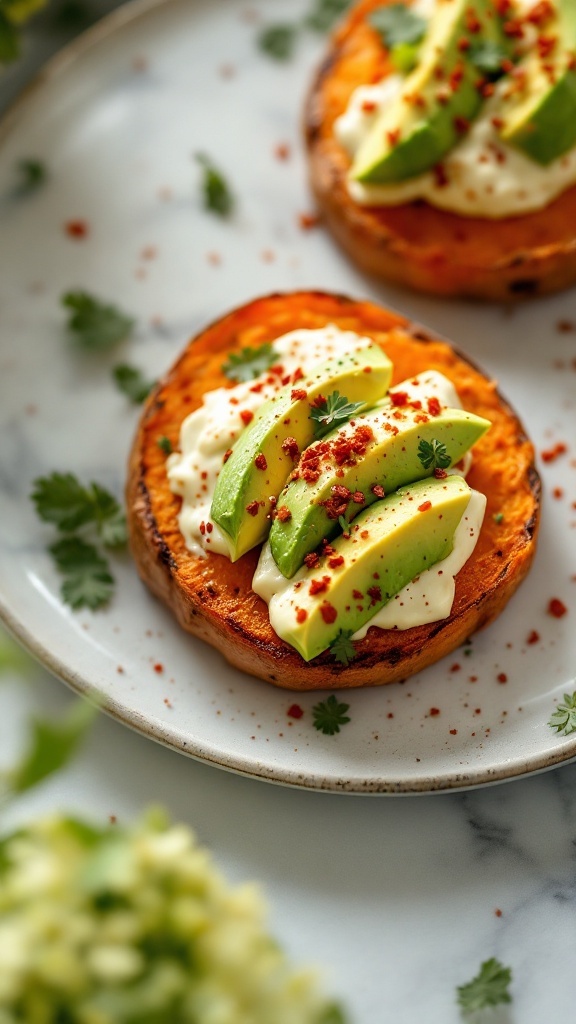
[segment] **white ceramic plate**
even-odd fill
[[[77,690],[104,695],[109,712],[138,730],[189,755],[247,775],[303,787],[359,793],[412,793],[476,786],[536,771],[576,758],[576,737],[557,737],[546,723],[563,691],[573,691],[576,659],[576,495],[575,334],[557,331],[557,323],[576,314],[575,293],[509,310],[447,303],[371,285],[350,267],[321,229],[303,231],[298,217],[311,211],[299,134],[300,109],[308,80],[325,41],[303,30],[294,60],[280,64],[260,53],[254,41],[263,22],[293,21],[307,9],[303,1],[173,0],[124,7],[58,57],[5,121],[0,145],[0,609],[6,622],[42,661]],[[531,575],[498,621],[463,650],[402,685],[345,694],[351,720],[336,737],[324,736],[313,727],[312,708],[324,695],[296,695],[262,684],[228,667],[219,654],[184,634],[141,584],[127,556],[115,560],[116,594],[107,611],[72,613],[59,598],[59,581],[46,550],[54,534],[37,520],[29,499],[32,479],[56,469],[99,481],[120,495],[136,411],[110,382],[110,366],[124,358],[155,376],[165,370],[193,332],[228,309],[260,293],[301,287],[323,288],[376,298],[396,306],[450,337],[495,376],[526,422],[540,451],[565,441],[572,450],[543,467],[545,500],[540,549]],[[102,358],[73,351],[66,338],[60,295],[79,286],[137,315],[138,330],[121,351]],[[194,152],[207,152],[233,182],[238,212],[229,224],[202,210]],[[44,160],[51,174],[44,188],[26,199],[12,192],[15,163],[26,156]],[[79,219],[89,225],[86,238],[72,238],[63,226]],[[561,620],[546,613],[550,598],[562,599],[569,611]],[[304,710],[300,720],[287,715],[295,701]],[[533,629],[540,641],[525,642]]]

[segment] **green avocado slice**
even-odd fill
[[[350,172],[352,180],[368,184],[396,183],[418,175],[434,167],[459,142],[469,123],[478,113],[484,101],[479,82],[482,76],[467,55],[479,41],[489,41],[499,45],[506,45],[501,19],[497,16],[491,0],[438,0],[416,68],[406,79],[399,97],[383,110],[358,150]]]
[[[576,0],[557,0],[556,15],[542,30],[542,38],[555,42],[549,54],[541,55],[534,48],[517,67],[514,89],[502,105],[500,119],[503,123],[499,133],[503,141],[521,150],[530,158],[541,165],[546,166],[576,146]]]
[[[342,535],[333,543],[331,552],[319,567],[302,573],[294,584],[271,600],[269,610],[271,623],[277,634],[309,661],[330,646],[342,630],[356,631],[367,622],[397,593],[422,572],[448,556],[453,549],[454,535],[470,501],[471,489],[462,477],[450,476],[444,479],[427,479],[400,489],[363,512],[352,525],[350,535]]]
[[[325,539],[329,540],[340,531],[339,516],[350,522],[361,509],[401,486],[432,475],[436,467],[433,459],[426,459],[426,446],[436,442],[445,446],[446,456],[441,462],[441,469],[456,465],[463,456],[490,427],[488,420],[459,409],[441,408],[433,416],[411,405],[395,407],[386,399],[375,408],[355,418],[343,428],[335,430],[305,451],[297,467],[298,477],[288,483],[278,499],[278,507],[289,511],[273,521],[269,539],[273,557],[283,575],[290,579],[304,562],[304,558]],[[401,384],[394,388],[393,395],[403,395]]]
[[[273,504],[293,468],[293,457],[290,453],[292,441],[298,450],[310,445],[315,435],[311,404],[317,397],[338,391],[352,403],[362,403],[362,408],[369,407],[386,393],[391,379],[392,363],[378,346],[368,345],[364,349],[316,365],[301,379],[282,388],[276,396],[263,404],[250,424],[241,434],[219,475],[211,507],[211,518],[227,536],[230,547],[230,557],[233,562],[266,538],[269,529]],[[282,447],[289,440],[290,445]]]

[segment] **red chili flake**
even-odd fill
[[[450,672],[454,673],[460,671],[462,666],[458,663],[454,663],[450,668]]]
[[[432,507],[432,503],[428,500],[423,503],[419,506],[418,507],[418,511],[420,512],[424,512],[428,510]]]
[[[560,456],[567,452],[567,445],[561,442],[559,442],[550,449],[541,452],[541,457],[544,463],[549,463],[555,461]]]
[[[331,544],[324,537],[321,543],[322,547],[322,551],[323,555],[328,556],[335,554],[335,550]]]
[[[491,122],[492,126],[497,130],[503,129],[505,123],[503,119],[498,117],[492,117]]]
[[[243,423],[247,425],[251,422],[254,417],[254,413],[249,410],[242,410],[240,413],[240,417]]]
[[[440,467],[435,467],[434,472],[434,477],[437,479],[445,479],[448,475],[446,470]]]
[[[311,214],[301,213],[298,218],[299,227],[303,230],[307,231],[317,227],[320,222],[320,217],[316,214]]]
[[[367,530],[362,530],[360,534],[361,539],[365,540],[368,539],[369,535],[369,531]]]
[[[233,449],[229,448],[224,454],[223,459],[223,463],[225,464],[233,453]]]
[[[520,18],[511,18],[503,24],[503,28],[504,32],[508,37],[522,39],[524,36],[524,28]]]
[[[289,145],[284,143],[279,143],[276,147],[274,151],[274,155],[277,159],[281,161],[285,161],[289,159],[291,153]]]
[[[495,914],[495,916],[500,917],[502,916],[502,911],[500,908],[496,908],[494,912]]]
[[[418,413],[415,417],[415,423],[425,423],[429,422],[429,416],[425,413]]]
[[[159,674],[163,673],[164,669],[164,665],[161,663],[155,663],[153,667],[155,672]]]
[[[314,552],[311,552],[304,557],[304,562],[308,568],[312,569],[318,567],[320,559],[318,554]]]
[[[464,75],[464,66],[460,62],[453,70],[450,76],[449,81],[450,88],[454,93],[458,88]]]
[[[323,394],[319,394],[314,398],[310,402],[311,407],[315,408],[319,408],[323,405],[325,405],[327,401],[326,396],[322,395]]]
[[[537,46],[539,55],[541,59],[544,59],[552,53],[557,44],[557,39],[554,37],[539,36],[537,40]]]
[[[552,494],[553,498],[558,500],[562,499],[564,495],[564,490],[560,487],[555,487],[552,492]]]
[[[367,593],[371,600],[371,604],[373,605],[382,600],[381,588],[377,586],[373,586],[367,589]]]
[[[296,383],[299,379],[300,380],[304,378],[304,373],[301,367],[297,367],[297,369],[293,372],[292,377],[292,383]]]
[[[537,644],[540,640],[540,635],[537,631],[533,629],[528,635],[526,642],[530,645]]]
[[[338,555],[330,558],[328,562],[328,568],[334,569],[339,567],[344,564],[344,556]]]
[[[435,416],[439,415],[441,412],[441,404],[438,398],[434,396],[427,399],[427,408],[430,415]]]
[[[440,709],[439,709],[435,707],[431,707],[429,711],[429,715],[433,717],[438,716],[440,713]]]
[[[199,528],[201,535],[205,536],[206,530],[206,525],[204,521],[203,520],[200,524]]]
[[[258,514],[259,507],[259,501],[255,500],[247,505],[246,510],[248,514],[254,517]]]
[[[570,333],[576,330],[576,325],[573,321],[567,320],[559,320],[556,325],[556,330],[560,333]]]
[[[554,598],[549,601],[547,612],[552,616],[557,618],[561,618],[566,614],[568,610],[564,603],[560,599]]]
[[[451,729],[450,731],[449,729],[450,735],[457,735],[458,730],[456,729]]]
[[[303,716],[304,712],[301,706],[297,704],[292,704],[287,711],[287,715],[292,718],[299,719]]]
[[[349,502],[352,496],[352,492],[348,488],[343,485],[335,485],[331,488],[331,492],[335,498],[339,499],[342,501]]]
[[[353,502],[357,504],[364,504],[365,500],[365,496],[363,492],[359,491],[355,491],[352,496]]]
[[[508,677],[506,673],[500,672],[497,677],[497,681],[502,684],[503,684],[507,683],[508,679]]]
[[[79,219],[71,220],[65,223],[64,228],[66,234],[70,237],[76,239],[83,239],[87,237],[89,233],[89,226],[87,221]]]
[[[375,111],[378,105],[373,101],[365,100],[361,105],[361,110],[366,113],[371,113]]]
[[[379,499],[383,499],[385,496],[385,491],[383,487],[378,484],[374,484],[371,488],[372,493]]]
[[[388,142],[391,147],[395,147],[400,140],[401,131],[398,127],[397,129],[386,131],[386,138]]]
[[[298,608],[296,611],[296,619],[297,623],[301,624],[307,620],[308,614],[306,610],[302,608]]]
[[[270,263],[274,261],[276,257],[274,251],[269,249],[261,251],[261,257],[262,261],[266,263]]]
[[[256,457],[254,461],[255,466],[260,470],[267,470],[267,461],[265,456],[263,453],[259,453]]]
[[[281,447],[283,452],[293,460],[297,460],[299,457],[299,449],[297,440],[293,437],[287,437],[282,443]]]
[[[449,183],[450,180],[446,171],[444,164],[439,163],[434,166],[433,170],[435,179],[435,183],[436,187],[441,188],[446,187]]]
[[[310,596],[315,596],[316,594],[325,592],[328,588],[331,581],[330,577],[326,575],[327,576],[323,576],[321,580],[312,579],[310,584],[309,591]]]
[[[213,531],[213,525],[211,522],[207,522],[206,525],[206,530],[208,534],[211,534]]]
[[[458,50],[461,52],[465,52],[469,50],[471,46],[470,40],[465,36],[458,41]]]
[[[293,389],[291,392],[291,400],[294,401],[303,400],[307,398],[307,392],[303,389]]]
[[[462,135],[467,133],[470,129],[470,121],[466,118],[462,116],[455,116],[453,119],[453,124],[455,129],[458,134]]]
[[[494,0],[494,5],[496,12],[500,17],[504,17],[512,8],[512,0]]]
[[[366,366],[363,368],[363,372],[368,374],[372,372],[372,367],[370,366]]]
[[[320,612],[323,619],[326,624],[331,624],[335,622],[337,618],[338,614],[337,609],[328,602],[324,601],[320,608]]]
[[[281,522],[285,522],[289,521],[292,517],[292,513],[288,507],[284,505],[276,510],[276,518]]]
[[[393,406],[398,407],[406,406],[409,400],[407,392],[389,392],[390,399]]]
[[[531,24],[538,26],[542,24],[553,17],[554,13],[554,6],[547,0],[542,0],[525,14],[525,21]]]
[[[354,600],[363,600],[364,597],[363,593],[356,589],[354,589],[352,593]]]

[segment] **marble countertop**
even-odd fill
[[[327,990],[343,1000],[354,1024],[457,1024],[461,1019],[455,1000],[455,987],[473,978],[482,962],[494,956],[513,969],[512,1005],[477,1018],[495,1024],[542,1024],[551,1020],[569,1021],[574,1017],[571,971],[576,953],[576,764],[525,780],[472,792],[396,799],[333,795],[293,790],[243,778],[181,757],[101,715],[75,764],[24,799],[10,817],[24,819],[48,810],[65,810],[128,822],[153,802],[163,804],[174,819],[190,824],[232,881],[259,880],[269,901],[271,928],[296,963],[319,965]],[[0,744],[2,763],[9,763],[24,742],[26,715],[40,711],[56,715],[74,699],[60,683],[39,667],[31,681],[3,675],[0,690]],[[5,108],[40,65],[75,32],[44,13],[29,32],[22,61],[4,74],[0,84],[0,110]],[[115,5],[112,0],[93,1],[92,16],[99,16]]]

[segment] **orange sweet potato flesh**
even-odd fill
[[[394,72],[387,53],[366,17],[374,9],[394,0],[361,0],[337,29],[308,96],[304,118],[312,188],[328,228],[357,265],[371,274],[439,295],[484,298],[503,301],[552,292],[568,287],[576,281],[576,186],[567,190],[541,211],[497,220],[463,216],[441,210],[421,200],[394,207],[361,207],[349,197],[345,183],[351,160],[332,134],[334,120],[346,109],[350,95],[358,85],[374,83]]]
[[[140,575],[153,592],[172,609],[183,628],[219,649],[232,664],[250,674],[289,689],[300,690],[378,685],[405,678],[444,656],[499,613],[524,577],[534,556],[539,517],[540,482],[533,463],[533,449],[513,411],[500,396],[495,385],[447,343],[434,338],[399,315],[371,303],[318,292],[301,292],[256,299],[206,328],[188,347],[149,399],[141,418],[130,457],[127,497],[131,544]],[[357,656],[348,668],[335,663],[328,650],[308,664],[272,631],[265,603],[250,588],[259,550],[251,551],[234,564],[216,553],[199,560],[186,549],[177,521],[181,500],[168,489],[164,454],[157,441],[165,435],[177,450],[182,420],[201,404],[204,392],[229,383],[220,370],[230,352],[264,343],[297,328],[320,328],[329,323],[369,336],[384,349],[394,363],[394,383],[427,369],[438,369],[454,382],[465,408],[490,419],[493,425],[477,445],[469,484],[489,496],[487,512],[476,551],[457,576],[455,603],[449,619],[399,632],[371,627],[365,640],[356,643]],[[492,515],[502,513],[502,522],[497,524]]]

